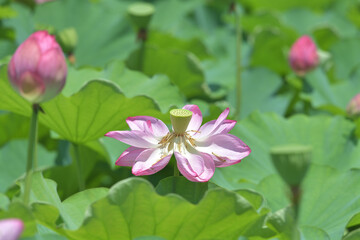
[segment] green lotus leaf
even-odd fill
[[[156,194],[152,186],[146,181],[139,179],[129,179],[118,183],[111,188],[107,197],[94,203],[91,208],[91,214],[84,222],[83,226],[75,232],[69,233],[70,236],[77,239],[107,239],[109,235],[114,239],[131,239],[136,237],[153,235],[162,237],[166,239],[232,239],[239,235],[248,236],[259,235],[263,231],[261,222],[263,221],[262,214],[257,213],[245,199],[236,194],[219,189],[209,191],[204,198],[200,201],[198,205],[194,205],[175,195],[170,195],[163,197]]]
[[[2,193],[0,193],[0,209],[6,209],[10,202],[9,198],[4,194]]]
[[[167,112],[171,106],[175,106],[182,107],[184,104],[184,97],[179,91],[177,87],[173,85],[165,75],[156,75],[151,78],[140,72],[130,70],[126,68],[123,62],[119,61],[112,61],[103,69],[97,69],[89,67],[85,67],[77,69],[73,67],[69,67],[67,82],[62,92],[66,96],[68,97],[77,92],[88,82],[93,79],[107,79],[115,83],[123,94],[128,98],[142,95],[153,99],[159,106],[162,112]],[[162,92],[158,90],[162,88]]]
[[[13,185],[15,184],[16,180],[24,176],[26,170],[27,148],[27,140],[14,140],[9,142],[0,149],[0,191],[4,192]],[[37,169],[45,169],[51,167],[55,165],[55,159],[56,155],[55,152],[50,152],[46,150],[43,146],[39,145],[38,148],[38,160],[39,158]]]
[[[353,75],[350,79],[333,84],[331,84],[329,79],[323,70],[318,69],[306,75],[306,81],[314,90],[311,94],[311,100],[314,107],[320,109],[330,112],[337,115],[346,115],[346,108],[351,99],[360,92],[358,90],[360,85],[359,76],[360,71],[355,71]]]
[[[34,205],[36,218],[39,218],[48,223],[56,220],[59,214],[66,227],[70,229],[75,229],[80,226],[85,216],[85,211],[90,204],[103,197],[108,193],[108,189],[104,188],[95,188],[86,190],[73,195],[62,202],[59,197],[57,191],[57,184],[52,180],[44,178],[40,172],[35,172],[32,179],[32,185],[30,195],[30,203]],[[23,188],[23,182],[21,182],[21,188]]]
[[[353,124],[342,117],[335,117],[323,116],[309,117],[302,115],[297,115],[287,120],[274,114],[264,114],[254,113],[235,127],[232,133],[243,139],[253,150],[249,157],[245,158],[242,163],[227,168],[217,169],[213,182],[228,189],[248,188],[253,189],[263,194],[269,207],[275,211],[290,205],[290,191],[275,170],[270,160],[270,148],[277,145],[290,144],[300,144],[312,147],[312,163],[302,185],[302,197],[300,207],[298,228],[308,226],[321,229],[329,235],[330,239],[339,239],[342,235],[347,223],[353,215],[360,211],[360,190],[357,183],[360,179],[360,172],[354,169],[359,167],[358,155],[360,148],[348,139],[354,128]]]
[[[351,232],[342,239],[344,240],[356,240],[360,238],[360,230],[358,230],[360,229],[356,230],[352,232]]]
[[[170,50],[164,49],[157,45],[147,44],[141,48],[132,53],[127,60],[127,64],[130,69],[141,71],[150,76],[157,74],[165,74],[170,78],[171,82],[177,86],[184,95],[188,98],[201,97],[205,97],[208,90],[204,80],[204,74],[201,68],[199,60],[194,54],[180,50]]]
[[[177,194],[183,197],[190,202],[196,204],[200,201],[208,189],[208,185],[207,183],[195,182],[191,182],[186,179],[187,178],[180,176],[182,177],[170,177],[162,179],[156,187],[156,192],[161,195],[164,195],[172,193]]]
[[[61,203],[55,195],[55,186],[53,182],[43,178],[39,173],[33,180],[41,186],[32,189],[32,204],[35,208],[35,216],[41,223],[59,233],[73,239],[132,239],[137,237],[156,236],[168,239],[234,239],[238,236],[261,236],[267,238],[277,233],[277,227],[273,231],[263,226],[268,210],[256,211],[251,203],[240,195],[219,188],[210,190],[198,204],[194,205],[175,194],[164,196],[158,195],[150,183],[140,178],[132,178],[119,182],[111,188],[106,197],[102,198],[96,191],[101,191],[102,195],[106,193],[100,189],[90,189],[75,195]],[[65,224],[65,228],[60,228],[54,223],[59,221],[59,213]],[[46,186],[50,192],[47,197],[38,190]],[[73,229],[82,221],[79,230],[69,230],[69,226]],[[85,218],[85,208],[89,207],[88,212]],[[93,195],[85,194],[88,191]]]

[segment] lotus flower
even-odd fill
[[[305,35],[301,37],[295,42],[291,48],[289,56],[289,61],[292,68],[298,76],[303,76],[308,72],[317,66],[319,62],[319,58],[316,45],[310,37]]]
[[[49,35],[46,31],[39,31],[34,33],[19,46],[11,60],[8,67],[8,74],[11,85],[26,99],[32,103],[38,103],[49,100],[57,95],[63,88],[66,80],[67,68],[63,52],[53,36]]]
[[[0,220],[0,240],[17,240],[20,236],[23,230],[24,226],[23,222],[19,219],[6,219],[4,220]]]
[[[250,148],[236,136],[229,134],[229,132],[235,125],[237,121],[225,119],[227,118],[229,111],[228,107],[216,120],[211,121],[201,126],[202,120],[202,115],[198,106],[194,105],[187,105],[180,109],[175,109],[170,112],[171,120],[174,130],[170,132],[165,124],[161,120],[147,116],[128,117],[126,121],[132,131],[114,131],[108,132],[105,136],[111,137],[132,146],[125,150],[117,160],[116,165],[123,166],[132,166],[132,173],[135,175],[148,175],[156,173],[165,167],[174,153],[177,162],[177,166],[182,175],[191,181],[198,182],[207,182],[213,175],[216,167],[225,167],[238,163],[251,152]]]
[[[348,114],[351,116],[359,116],[360,114],[360,94],[357,94],[352,98],[348,104],[346,109]]]

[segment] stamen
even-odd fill
[[[197,141],[195,139],[191,137],[187,132],[185,135],[186,138],[193,147],[196,147],[195,141]]]
[[[188,130],[191,132],[202,133],[200,131],[196,130]]]

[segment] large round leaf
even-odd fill
[[[360,191],[358,184],[360,177],[360,171],[351,169],[360,167],[358,156],[360,149],[359,145],[355,145],[348,138],[354,128],[353,124],[341,117],[318,116],[314,117],[309,117],[302,115],[295,116],[287,120],[274,114],[263,114],[255,113],[241,123],[234,129],[233,133],[243,139],[252,149],[252,154],[241,163],[227,168],[218,169],[213,180],[217,184],[231,189],[242,188],[249,188],[257,190],[264,195],[270,207],[274,210],[282,209],[290,204],[288,188],[277,173],[271,162],[269,151],[271,147],[288,143],[307,145],[312,146],[312,164],[302,187],[303,197],[300,204],[299,227],[309,226],[325,230],[331,239],[339,239],[351,217],[360,210]]]

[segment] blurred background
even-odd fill
[[[217,169],[209,184],[209,188],[221,187],[238,193],[256,204],[256,211],[270,213],[278,227],[279,239],[291,239],[287,232],[295,223],[306,239],[341,239],[345,231],[357,229],[360,225],[360,168],[358,139],[360,135],[360,100],[355,100],[349,109],[349,102],[360,90],[360,1],[354,0],[153,0],[131,8],[138,1],[114,0],[55,0],[51,1],[13,0],[0,0],[0,141],[0,192],[1,199],[15,199],[21,189],[14,183],[24,174],[30,111],[30,104],[15,93],[8,83],[6,65],[19,45],[35,31],[45,30],[54,35],[65,53],[68,66],[68,79],[61,95],[42,105],[45,114],[41,113],[39,133],[39,170],[43,170],[44,177],[55,180],[61,201],[83,189],[77,185],[78,173],[74,158],[80,159],[85,188],[110,187],[119,181],[133,176],[130,168],[115,166],[115,161],[128,146],[118,141],[103,137],[107,131],[128,129],[125,120],[128,116],[147,115],[159,118],[170,126],[168,110],[190,104],[198,104],[204,116],[204,122],[215,119],[225,108],[230,107],[230,119],[239,120],[232,132],[250,146],[253,152],[238,165]],[[298,154],[299,146],[312,151],[306,162],[306,176],[301,184],[303,192],[297,219],[288,220],[287,208],[293,200],[284,179],[273,164],[275,148],[288,144],[298,145],[289,154]],[[289,53],[294,43],[304,35],[311,37],[320,61],[303,74],[299,74],[289,65]],[[154,186],[173,173],[173,162],[155,175],[145,176]],[[193,202],[199,201],[208,188],[205,184],[203,191]]]
[[[196,99],[214,103],[218,106],[235,106],[236,50],[236,27],[240,27],[241,41],[241,69],[243,88],[240,117],[245,117],[255,110],[276,112],[284,116],[293,93],[304,81],[299,81],[293,73],[288,63],[288,53],[292,44],[302,35],[310,35],[316,44],[331,59],[322,65],[322,69],[306,77],[315,91],[302,94],[303,101],[309,101],[314,108],[322,108],[337,114],[343,113],[347,103],[358,92],[353,86],[357,84],[360,47],[359,43],[360,5],[358,0],[274,1],[258,0],[250,1],[244,0],[236,2],[236,11],[231,10],[232,1],[198,0],[167,0],[149,1],[155,8],[154,14],[149,22],[145,56],[140,64],[137,57],[141,44],[137,36],[137,30],[127,11],[130,4],[136,1],[114,0],[86,0],[70,1],[66,0],[44,1],[38,4],[31,1],[2,1],[0,11],[1,24],[0,57],[4,61],[14,52],[17,46],[36,30],[45,29],[56,36],[68,57],[71,68],[77,69],[82,68],[105,69],[114,61],[123,61],[128,68],[141,71],[147,75],[164,74],[168,76],[171,82],[179,88],[182,100],[191,100]],[[327,79],[326,86],[318,78]],[[297,110],[296,106],[288,115]],[[237,22],[235,14],[240,18]]]

